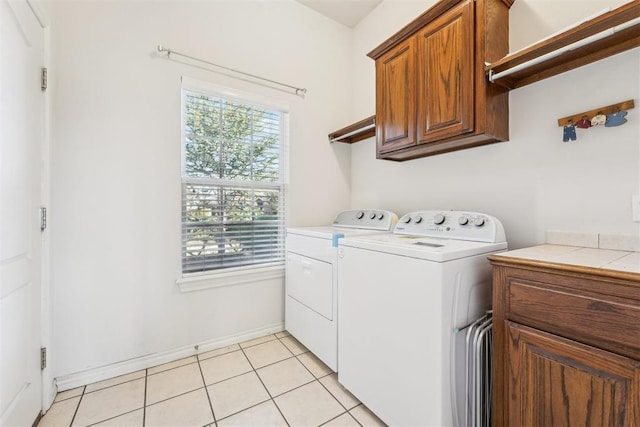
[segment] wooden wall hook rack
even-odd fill
[[[634,100],[633,99],[604,107],[599,108],[558,119],[558,126],[562,127],[571,124],[575,124],[583,118],[587,117],[586,118],[590,119],[596,115],[601,114],[606,115],[628,110],[634,108]]]

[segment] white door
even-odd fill
[[[43,30],[31,9],[25,0],[0,0],[0,426],[31,426],[41,410],[41,393],[42,385],[39,356],[41,337],[41,242],[39,216],[41,189],[41,158],[44,116],[44,96],[41,89],[41,69],[43,62]]]

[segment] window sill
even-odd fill
[[[182,293],[192,292],[207,289],[239,285],[266,280],[284,278],[285,274],[285,268],[284,264],[273,264],[268,266],[254,267],[243,267],[236,269],[229,269],[224,271],[218,272],[199,274],[191,274],[177,279],[176,282]]]

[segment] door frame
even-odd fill
[[[42,383],[41,410],[43,415],[51,407],[57,392],[57,388],[53,374],[52,352],[53,347],[52,338],[52,310],[50,262],[50,226],[41,232],[41,346],[47,349],[46,367],[41,371]],[[41,137],[41,154],[42,158],[41,171],[41,207],[46,207],[49,211],[51,198],[51,126],[52,88],[48,86],[43,92],[43,116],[44,120],[43,127],[43,133]],[[43,65],[47,70],[48,83],[51,79],[50,20],[40,0],[25,0],[43,30],[43,53],[42,57]]]

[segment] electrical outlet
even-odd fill
[[[640,222],[640,195],[635,195],[633,196],[632,197],[632,209],[633,221],[636,222]]]

